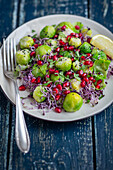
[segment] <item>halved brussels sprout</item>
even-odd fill
[[[80,90],[80,88],[81,86],[80,87],[81,81],[76,79],[72,79],[70,82],[73,90],[76,90],[78,93]]]
[[[74,112],[80,109],[83,103],[83,101],[82,97],[78,94],[74,92],[70,92],[72,93],[67,94],[64,100],[63,105],[64,110],[66,110],[68,112]]]
[[[35,43],[34,42],[32,38],[28,36],[24,36],[26,37],[21,38],[19,44],[21,49],[22,49],[28,48],[29,50],[30,46],[31,46]]]
[[[29,63],[30,59],[30,51],[27,49],[23,49],[25,50],[18,50],[16,53],[16,60],[18,64],[23,65],[27,65]]]
[[[54,82],[58,80],[61,80],[63,82],[64,81],[64,77],[60,77],[59,75],[57,76],[53,74],[51,74],[51,80]]]
[[[77,59],[74,63],[73,61],[73,69],[75,72],[80,69],[80,63]]]
[[[39,103],[43,102],[46,98],[43,96],[43,91],[45,91],[43,87],[41,86],[37,86],[34,91],[33,94],[33,98]]]
[[[54,27],[52,26],[46,26],[41,30],[40,34],[40,38],[53,38],[56,32]]]
[[[51,50],[51,47],[47,45],[43,45],[39,46],[36,50],[36,56],[38,59],[38,56],[41,57],[46,54],[50,54]],[[43,59],[42,57],[41,59]]]
[[[48,64],[41,65],[43,66],[37,66],[39,65],[35,64],[32,69],[32,74],[36,77],[41,76],[39,77],[44,77],[46,75],[47,65]]]
[[[59,61],[56,61],[55,65],[58,69],[63,71],[67,71],[71,69],[72,61],[70,58],[64,57],[62,57],[57,60]]]
[[[71,38],[69,42],[69,45],[75,46],[76,48],[80,46],[81,44],[81,39],[79,38]]]

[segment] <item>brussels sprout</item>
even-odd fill
[[[52,39],[48,39],[48,41],[47,39],[45,43],[50,46],[54,48],[58,47],[57,46],[57,41]]]
[[[80,63],[77,59],[74,63],[73,61],[73,69],[75,72],[80,69]]]
[[[102,51],[98,50],[97,48],[93,48],[92,53],[93,54],[92,58],[96,60],[97,59],[103,59],[107,60],[107,58],[106,54]]]
[[[67,94],[64,100],[63,104],[63,108],[68,112],[74,112],[80,109],[83,103],[83,101],[82,97],[78,94],[74,92],[70,92],[72,93]]]
[[[71,38],[69,42],[69,45],[75,46],[76,48],[80,46],[81,44],[81,39],[79,38]]]
[[[57,60],[59,61],[56,61],[55,66],[59,69],[63,71],[67,71],[71,69],[72,62],[70,58],[64,57],[62,57]]]
[[[43,45],[39,46],[36,50],[36,57],[40,56],[41,57],[46,54],[50,54],[51,50],[51,47],[47,45]],[[42,57],[41,59],[43,59]]]
[[[25,50],[18,50],[16,53],[16,60],[18,64],[23,65],[27,65],[29,63],[30,59],[30,51],[27,49],[23,49]]]
[[[62,83],[64,81],[64,77],[62,75],[62,77],[58,75],[59,76],[57,76],[53,74],[51,74],[51,80],[54,82],[61,79]]]
[[[72,89],[76,90],[78,93],[80,90],[81,85],[80,87],[80,85],[81,81],[76,79],[73,79],[69,82],[71,83]]]
[[[91,51],[91,46],[88,42],[84,42],[80,47],[80,51],[83,53],[90,53]]]
[[[37,66],[39,65],[35,64],[32,69],[32,74],[36,77],[38,77],[39,76],[43,78],[46,74],[47,66],[47,64],[41,65],[43,66]]]
[[[73,32],[79,33],[79,31],[75,29],[75,27],[69,22],[62,22],[58,24],[56,28],[57,33],[61,32],[61,27],[65,25],[67,30],[68,29],[69,29]]]
[[[53,38],[56,32],[54,27],[52,26],[46,26],[41,30],[40,34],[40,38]]]
[[[34,91],[33,94],[33,98],[39,103],[43,102],[46,98],[44,97],[42,91],[43,93],[44,89],[42,86],[37,86]]]
[[[20,47],[21,49],[30,48],[30,45],[31,47],[34,43],[33,39],[30,37],[26,36],[22,38],[21,38],[19,43],[20,45]]]
[[[107,75],[108,68],[111,61],[109,60],[100,59],[95,61],[93,66],[94,72],[96,77],[98,77],[98,79],[106,79]]]

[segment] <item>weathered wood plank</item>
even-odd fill
[[[9,165],[9,169],[14,169],[18,170],[20,169],[25,170],[29,170],[36,169],[34,170],[45,169],[75,169],[81,170],[88,169],[93,169],[93,157],[92,134],[92,125],[91,118],[76,122],[64,123],[57,123],[40,120],[30,116],[26,114],[25,116],[28,128],[30,134],[31,144],[30,152],[28,154],[24,155],[19,151],[16,145],[15,140],[14,133],[15,119],[14,114],[12,120],[11,143],[10,148]],[[48,0],[44,1],[45,0],[37,1],[36,0],[32,1],[22,0],[20,4],[19,25],[23,24],[23,23],[32,19],[38,17],[51,14],[63,13],[74,14],[83,16],[88,17],[87,9],[87,1],[81,1],[83,0],[78,1],[70,0],[72,1],[64,0],[52,1]],[[14,108],[13,107],[15,113],[15,106]]]
[[[11,129],[10,123],[11,119],[11,115],[10,113],[12,108],[12,104],[10,102],[6,97],[0,87],[0,169],[2,170],[6,170],[8,168],[9,154],[9,150],[10,136],[10,127]],[[17,10],[16,11],[18,1],[8,0],[10,1],[4,0],[5,1],[0,0],[0,42],[2,42],[2,38],[5,36],[9,36],[7,35],[12,32],[13,29],[15,29],[16,18]]]
[[[94,117],[95,137],[95,143],[96,151],[95,149],[96,155],[96,166],[97,170],[106,169],[106,170],[113,169],[113,152],[112,154],[113,146],[113,105],[112,105],[96,116]],[[113,17],[113,1],[106,1],[108,0],[103,1],[99,0],[97,6],[97,1],[95,0],[91,0],[90,3],[90,18],[98,22],[106,27],[111,31],[113,32],[113,21],[112,23]]]

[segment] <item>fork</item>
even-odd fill
[[[23,152],[26,153],[29,151],[30,147],[30,140],[27,128],[25,121],[24,116],[22,109],[21,101],[20,99],[18,87],[17,82],[17,76],[15,76],[14,71],[15,71],[16,63],[15,55],[16,53],[16,46],[15,39],[8,39],[7,42],[4,38],[3,40],[3,70],[6,77],[12,80],[13,80],[15,86],[16,102],[16,114],[15,131],[15,137],[18,148]]]

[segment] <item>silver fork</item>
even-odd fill
[[[19,94],[17,83],[17,76],[15,76],[14,72],[16,65],[16,61],[15,57],[16,51],[16,44],[14,39],[8,39],[7,42],[4,38],[3,40],[3,69],[5,76],[13,80],[15,86],[16,102],[16,114],[15,131],[15,137],[18,148],[23,152],[26,153],[29,151],[30,147],[30,140],[27,128],[25,121],[24,116],[22,109],[22,107]]]

